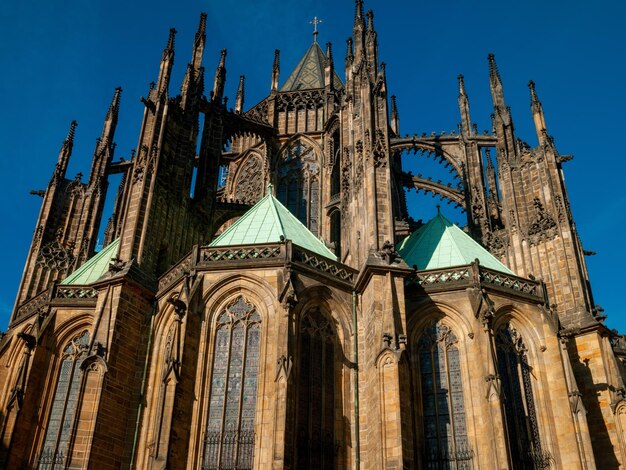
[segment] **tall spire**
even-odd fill
[[[160,68],[156,91],[159,97],[167,95],[171,76],[171,73],[174,61],[174,50],[176,29],[172,28],[169,31],[169,35],[167,45],[163,52]]]
[[[485,148],[485,154],[487,161],[487,167],[486,171],[487,175],[487,181],[489,192],[489,196],[496,201],[500,200],[499,199],[496,183],[496,173],[489,148]]]
[[[191,61],[188,65],[186,73],[181,86],[182,103],[182,107],[186,108],[190,95],[195,95],[199,99],[202,93],[203,83],[200,83],[200,79],[202,66],[202,59],[206,41],[206,21],[207,15],[203,12],[200,16],[200,20],[197,32],[196,31],[192,52],[192,57]]]
[[[392,131],[398,136],[400,132],[399,123],[399,116],[397,108],[396,97],[397,96],[393,95],[391,97],[391,123],[390,123]]]
[[[201,12],[200,19],[198,29],[195,35],[193,49],[192,64],[195,70],[198,70],[200,67],[202,62],[202,58],[206,41],[206,23],[207,15],[205,12]]]
[[[497,65],[495,61],[495,56],[492,52],[488,55],[489,67],[490,85],[493,102],[496,108],[502,108],[502,111],[506,109],[504,98],[502,83]]]
[[[332,90],[333,88],[334,68],[334,64],[332,52],[332,45],[329,41],[326,44],[326,59],[325,70],[324,85],[328,90]]]
[[[243,111],[244,101],[244,88],[245,76],[241,74],[237,91],[235,107],[234,111],[239,114]]]
[[[101,145],[105,145],[110,144],[113,140],[114,135],[118,119],[121,94],[122,88],[119,86],[116,88],[104,122],[101,138]]]
[[[214,81],[213,94],[213,101],[219,104],[221,103],[223,96],[226,76],[225,59],[226,61],[227,50],[222,48],[221,53],[220,61],[216,70]]]
[[[548,139],[544,113],[542,105],[536,93],[534,81],[530,80],[528,84],[530,90],[531,98],[531,109],[538,139],[540,145],[544,145],[547,143]]]
[[[75,130],[77,126],[77,121],[73,120],[70,125],[68,133],[62,145],[60,150],[57,164],[54,173],[54,179],[63,179],[66,174],[67,168],[72,152],[74,140]]]
[[[371,66],[371,69],[375,77],[377,73],[378,65],[378,47],[377,34],[374,28],[374,12],[370,9],[367,13],[367,26],[365,36],[367,58],[368,62]]]
[[[466,92],[464,82],[464,77],[461,73],[457,76],[459,84],[459,91],[458,100],[462,122],[462,132],[467,135],[472,135],[472,127],[471,123],[470,112],[469,99]]]
[[[274,55],[274,59],[272,68],[272,72],[271,91],[274,92],[278,90],[280,70],[280,50],[275,48]]]
[[[353,40],[350,36],[346,41],[346,65],[351,64],[352,64],[354,60]]]
[[[116,87],[113,97],[105,118],[101,137],[97,139],[97,143],[92,162],[92,166],[89,178],[89,184],[96,182],[105,174],[107,165],[112,159],[115,146],[113,142],[115,132],[118,118],[120,101],[122,89],[121,87]]]
[[[494,54],[490,53],[488,56],[489,65],[490,87],[494,107],[493,120],[494,131],[501,145],[502,152],[498,152],[497,159],[503,158],[508,160],[517,159],[518,151],[515,142],[514,132],[510,109],[505,102],[502,83],[495,59]]]
[[[364,27],[365,25],[364,21],[363,4],[363,0],[356,0],[355,3],[355,18],[354,27]]]
[[[360,58],[363,51],[364,45],[365,24],[363,10],[363,0],[356,0],[355,7],[355,18],[353,32],[355,50],[354,52],[357,59]]]

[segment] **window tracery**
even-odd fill
[[[320,166],[317,155],[311,145],[301,140],[296,140],[283,153],[279,162],[278,172],[277,197],[294,215],[316,235],[318,231],[319,211]]]
[[[263,187],[263,165],[260,157],[256,155],[252,154],[245,159],[242,163],[237,176],[237,180],[235,186],[235,198],[242,203],[250,204],[254,204],[261,198]]]
[[[57,468],[63,468],[66,462],[68,448],[76,410],[78,409],[78,402],[81,382],[80,367],[87,355],[89,340],[89,333],[85,331],[73,338],[63,351],[53,400],[39,463],[39,470],[51,470]]]
[[[306,313],[300,322],[299,337],[299,364],[297,396],[298,400],[296,423],[296,436],[297,468],[333,469],[337,447],[334,430],[335,386],[334,380],[335,346],[335,336],[330,322],[317,308]]]
[[[531,381],[531,370],[526,353],[527,349],[519,332],[509,324],[499,329],[495,339],[498,365],[498,372],[502,382],[503,402],[509,448],[511,456],[511,462],[514,469],[532,469],[549,468],[552,459],[550,453],[542,449]]]
[[[466,421],[462,385],[461,369],[457,337],[449,327],[439,321],[425,329],[418,341],[418,357],[423,416],[424,442],[426,469],[471,469],[473,454],[469,444]]]
[[[219,470],[224,469],[243,470],[252,468],[254,445],[254,428],[260,347],[260,332],[261,318],[255,307],[247,302],[241,295],[219,315],[216,327],[207,424],[204,449],[203,470]]]

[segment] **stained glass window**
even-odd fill
[[[295,216],[315,234],[317,234],[319,217],[319,164],[316,154],[311,146],[301,141],[297,140],[285,151],[279,161],[278,174],[277,197]]]
[[[299,364],[297,394],[296,449],[297,468],[330,469],[334,468],[335,456],[337,449],[334,434],[335,386],[334,382],[335,344],[334,334],[329,321],[319,310],[315,309],[306,314],[301,321],[299,335]]]
[[[260,347],[260,316],[253,305],[249,304],[242,296],[218,316],[216,331],[210,390],[209,406],[202,470],[244,470],[252,468],[254,444],[254,428]]]
[[[496,346],[498,365],[498,370],[502,385],[505,419],[511,462],[514,469],[524,469],[549,468],[552,459],[550,453],[542,449],[540,439],[531,381],[531,370],[528,362],[525,345],[519,333],[509,324],[500,329],[496,336]]]
[[[450,328],[438,321],[427,328],[418,341],[418,356],[423,418],[424,445],[426,468],[433,469],[471,469],[473,453],[469,445],[466,422],[462,386],[461,369],[457,338]]]
[[[89,340],[89,333],[85,331],[72,339],[63,351],[57,383],[47,428],[45,434],[43,446],[39,461],[39,470],[60,468],[64,468],[75,414],[80,390],[80,367],[86,356]]]

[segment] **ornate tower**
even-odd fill
[[[505,262],[521,276],[533,275],[542,278],[547,286],[549,298],[565,327],[582,326],[595,323],[595,313],[584,256],[571,211],[563,177],[562,164],[571,159],[571,155],[560,155],[547,131],[542,105],[537,96],[534,81],[529,83],[531,94],[531,108],[539,145],[533,148],[515,137],[510,111],[505,103],[501,79],[495,61],[493,54],[489,56],[490,83],[494,106],[494,129],[497,140],[496,149],[503,228],[490,231],[490,241],[499,246],[506,246]]]
[[[16,301],[16,307],[26,300],[39,294],[56,281],[60,281],[94,254],[108,184],[107,179],[107,168],[113,158],[115,147],[114,136],[118,118],[121,93],[121,88],[117,88],[105,118],[102,134],[97,140],[88,181],[83,183],[81,172],[71,181],[65,177],[72,151],[75,131],[77,124],[75,120],[71,123],[69,132],[62,146],[54,172],[46,190],[32,192],[43,196],[43,202]]]

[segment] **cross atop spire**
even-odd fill
[[[309,22],[309,24],[313,24],[314,28],[313,34],[314,42],[315,43],[317,43],[317,38],[318,34],[317,25],[323,22],[323,21],[316,16],[315,16],[313,20]]]

